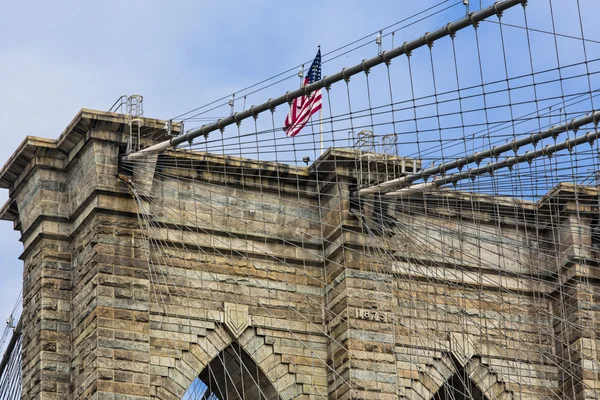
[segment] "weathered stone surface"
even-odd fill
[[[364,172],[353,151],[331,148],[309,168],[195,152],[168,152],[133,165],[119,164],[127,120],[122,116],[83,109],[58,142],[32,138],[0,174],[2,186],[9,188],[12,205],[4,211],[22,233],[24,269],[23,399],[178,399],[209,364],[232,374],[229,396],[257,396],[261,390],[285,399],[429,399],[456,373],[466,374],[488,398],[556,398],[557,393],[590,399],[598,385],[598,257],[591,249],[591,219],[571,199],[576,188],[563,184],[538,204],[457,193],[439,193],[397,203],[388,216],[411,230],[390,235],[371,204],[363,204],[363,219],[357,218],[350,192],[359,179],[390,179],[420,166],[411,160],[376,157],[370,163],[385,167]],[[164,137],[164,121],[146,119],[144,126],[156,141]],[[141,202],[135,200],[128,185],[116,178],[118,172],[132,177]],[[261,374],[240,374],[236,357],[255,367]],[[551,217],[560,222],[556,232],[545,221]],[[142,134],[144,146],[151,143],[148,135]],[[220,386],[223,380],[203,376]],[[549,355],[570,362],[555,363]],[[598,196],[589,190],[580,195]]]

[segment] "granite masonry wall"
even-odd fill
[[[132,165],[121,163],[127,120],[121,115],[82,110],[57,141],[28,138],[0,173],[0,181],[11,193],[1,218],[12,220],[22,235],[24,271],[23,354],[23,399],[180,399],[191,383],[219,356],[235,384],[228,389],[228,398],[266,394],[284,399],[429,399],[456,374],[468,377],[486,397],[507,399],[594,398],[598,385],[598,256],[590,250],[590,214],[598,211],[571,200],[574,187],[557,188],[560,195],[536,205],[486,198],[468,201],[452,195],[421,195],[402,200],[384,213],[404,229],[391,230],[369,203],[361,202],[351,196],[363,167],[352,151],[331,148],[309,168],[199,153],[169,152]],[[368,179],[375,182],[418,168],[418,164],[384,157],[369,164]],[[158,140],[165,121],[146,119],[143,126]],[[235,354],[256,366],[260,372],[244,374]],[[550,216],[561,223],[543,225]],[[133,188],[117,174],[132,179]],[[142,144],[151,144],[148,133]]]

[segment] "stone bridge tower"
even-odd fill
[[[453,275],[452,254],[433,254],[442,261],[432,266],[415,255],[419,235],[440,235],[439,240],[449,240],[438,232],[417,232],[401,246],[392,249],[386,244],[385,223],[365,223],[359,215],[377,214],[374,206],[353,200],[350,194],[364,166],[373,182],[420,168],[413,160],[370,159],[362,166],[350,150],[330,149],[308,168],[197,152],[172,152],[135,164],[120,163],[128,130],[125,116],[83,109],[57,140],[27,137],[0,173],[0,183],[11,194],[0,215],[22,233],[23,253],[23,399],[180,399],[198,376],[219,398],[344,399],[444,399],[439,387],[461,376],[471,381],[478,398],[554,398],[546,386],[584,398],[591,389],[561,378],[561,366],[535,354],[557,354],[569,350],[576,364],[562,366],[592,385],[599,384],[591,366],[596,359],[595,325],[587,332],[569,330],[549,316],[523,312],[524,308],[542,305],[554,316],[566,314],[598,321],[595,311],[561,301],[562,283],[546,269],[541,283],[528,281],[518,262],[498,261],[507,268],[505,276],[483,268],[468,276]],[[579,246],[590,241],[589,210],[574,210],[570,201],[574,188],[563,185],[537,205],[498,200],[492,208],[487,197],[476,200],[481,221],[494,212],[506,214],[503,227],[519,257],[541,260],[553,251],[571,253],[558,268],[569,271],[572,281],[589,274],[597,256]],[[436,313],[423,305],[424,298],[432,304],[461,304],[465,297],[476,299],[479,291],[493,292],[501,285],[509,285],[515,308],[487,305],[506,330],[506,319],[521,321],[526,332],[513,342],[521,346],[499,354],[489,348],[504,348],[506,338],[494,331],[484,340],[468,328],[469,320],[459,312]],[[571,227],[562,233],[560,250],[536,247],[526,254],[518,248],[531,247],[510,215],[530,215],[544,209]],[[408,226],[422,215],[417,211],[426,207],[450,228],[473,215],[435,213],[442,201],[434,197],[384,211]],[[143,146],[166,138],[165,122],[145,117],[141,134]],[[435,321],[436,333],[419,339],[418,327],[426,320]],[[540,342],[530,327],[545,326],[548,341]],[[367,256],[375,250],[391,254],[390,262]],[[513,372],[524,365],[530,371],[525,381]],[[454,282],[454,291],[444,291],[443,280]],[[457,196],[450,198],[458,211],[463,200]],[[492,257],[491,249],[480,246],[483,257]],[[593,279],[581,280],[579,285],[595,285]],[[568,285],[575,297],[580,286]],[[488,312],[479,304],[480,316]],[[510,358],[513,368],[502,363]]]

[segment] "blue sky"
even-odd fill
[[[65,1],[57,2],[9,2],[3,5],[3,22],[0,29],[0,104],[1,136],[0,161],[5,162],[26,135],[56,138],[81,108],[107,110],[120,95],[138,93],[144,95],[145,116],[168,119],[305,62],[310,63],[320,43],[324,54],[433,5],[440,0],[403,1],[393,0],[370,1],[336,0],[316,3],[283,1],[150,1],[131,0],[126,2],[109,0],[100,2]],[[0,227],[0,264],[3,269],[0,282],[0,318],[7,318],[21,288],[22,263],[17,258],[23,249],[10,223],[1,222]],[[482,55],[488,80],[501,78],[504,71],[498,52],[496,25],[482,24]],[[458,5],[420,23],[397,32],[394,39],[396,44],[418,37],[464,15],[464,6]],[[553,0],[556,14],[556,29],[563,34],[580,35],[575,0]],[[506,28],[511,76],[526,72],[530,65],[517,60],[527,55],[522,32]],[[378,53],[372,36],[368,45],[323,65],[323,74],[328,75]],[[431,94],[431,76],[428,52],[414,55],[415,79],[418,94]],[[529,0],[528,13],[530,26],[551,31],[547,0]],[[535,50],[536,70],[555,64],[554,43],[550,36],[539,35]],[[453,68],[443,68],[451,59],[450,45],[436,43],[433,50],[440,84],[452,81]],[[248,105],[262,102],[297,87],[297,81],[292,79],[247,97]],[[471,40],[465,40],[462,57],[465,85],[478,80]],[[392,63],[397,80],[393,90],[399,100],[409,98],[405,61]],[[600,39],[593,17],[594,0],[580,0],[587,38]],[[560,38],[559,44],[562,57],[573,60],[582,58],[580,42]],[[351,81],[357,107],[364,106],[365,98],[360,77]],[[385,75],[372,74],[375,94],[386,92]],[[521,10],[505,13],[507,22],[523,23]],[[335,113],[344,113],[343,96],[338,94],[334,101]],[[229,112],[226,108],[208,114],[213,116]],[[392,46],[389,36],[384,39],[384,49]],[[471,0],[473,10],[479,8],[479,0]],[[5,203],[7,192],[1,191],[0,202]],[[286,110],[279,110],[278,118],[283,120]],[[596,43],[588,51],[593,52],[600,48]],[[388,101],[380,94],[380,103]],[[493,2],[484,0],[484,7]],[[457,3],[449,0],[444,6]]]
[[[159,118],[169,118],[250,85],[312,59],[320,43],[324,53],[415,13],[435,1],[412,2],[382,1],[332,1],[319,4],[314,11],[307,2],[237,1],[135,1],[71,2],[9,2],[3,5],[3,15],[7,16],[0,28],[0,101],[0,119],[6,123],[0,130],[3,144],[0,148],[0,162],[4,163],[27,135],[57,138],[80,108],[107,110],[121,94],[141,93],[144,97],[145,115]],[[6,319],[21,288],[22,263],[17,259],[23,249],[10,222],[1,222],[0,227],[0,265],[3,270],[0,282],[0,318]],[[464,11],[458,6],[451,11],[430,20],[432,28],[449,18],[454,19]],[[339,60],[338,66],[355,63],[361,59],[350,55]],[[0,192],[0,203],[7,201],[6,190]],[[255,103],[270,97],[257,95]],[[332,73],[325,65],[323,74]],[[374,43],[370,52],[377,52]],[[297,87],[294,80],[289,89]]]

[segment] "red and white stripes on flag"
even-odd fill
[[[288,137],[295,137],[307,123],[312,115],[322,108],[322,89],[318,89],[318,90],[307,95],[294,99],[289,112],[285,120],[284,127],[284,131]]]
[[[290,111],[285,120],[283,129],[288,137],[295,137],[310,119],[311,116],[322,108],[322,97],[321,88],[313,92],[295,99],[293,101],[291,105]],[[309,69],[306,77],[303,82],[304,86],[311,84],[321,79],[321,52],[319,47],[318,52]]]

